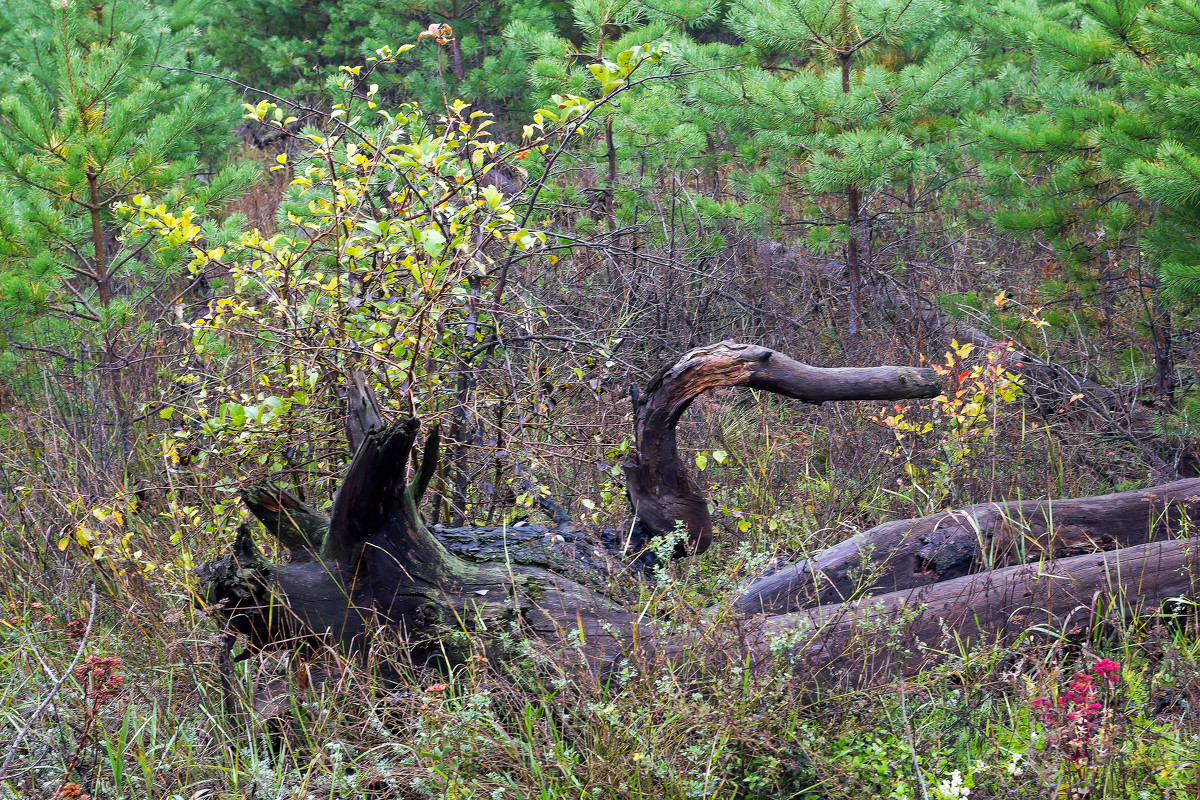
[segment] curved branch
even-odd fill
[[[278,565],[263,564],[244,529],[232,554],[199,567],[200,597],[217,608],[232,631],[246,635],[252,646],[271,646],[303,640],[332,641],[364,656],[380,623],[407,642],[413,662],[461,663],[473,652],[457,633],[481,631],[488,658],[511,657],[507,639],[513,629],[546,643],[565,666],[585,666],[602,678],[635,652],[658,659],[687,659],[699,649],[713,650],[742,665],[761,666],[784,647],[821,682],[866,684],[894,671],[912,672],[966,642],[1009,641],[1032,632],[1071,636],[1091,630],[1096,616],[1127,620],[1142,607],[1195,595],[1200,542],[1193,536],[1060,559],[1052,557],[831,605],[826,604],[758,618],[745,624],[705,626],[694,633],[678,633],[572,580],[509,559],[507,532],[502,534],[502,561],[467,562],[444,549],[416,513],[417,492],[438,447],[432,434],[416,481],[405,483],[406,465],[418,432],[416,421],[368,434],[338,495],[330,539],[350,556]],[[1095,535],[1088,519],[1124,529],[1135,523],[1174,530],[1194,518],[1189,507],[1200,505],[1193,482],[1123,495],[1075,500],[1031,509],[1030,537],[1040,515],[1055,526],[1054,539],[1087,540]],[[739,605],[749,612],[747,598],[769,599],[753,586]],[[931,550],[911,557],[937,562],[944,555]],[[1161,502],[1168,493],[1179,501],[1166,508]],[[927,547],[947,544],[929,539]]]
[[[707,499],[695,486],[678,454],[676,426],[685,409],[705,390],[726,386],[746,386],[814,404],[843,400],[891,400],[934,397],[941,391],[941,381],[930,368],[887,366],[868,368],[819,368],[803,364],[769,348],[729,341],[691,350],[655,376],[640,397],[634,391],[636,455],[623,464],[629,498],[639,523],[634,536],[638,545],[671,533],[680,522],[687,531],[687,540],[677,548],[676,556],[701,553],[711,544],[712,526]]]

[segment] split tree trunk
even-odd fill
[[[455,632],[506,633],[516,624],[529,635],[561,648],[564,655],[577,656],[592,669],[600,672],[630,647],[639,630],[638,616],[578,583],[541,568],[503,561],[475,563],[450,554],[424,525],[417,507],[435,471],[439,442],[436,428],[430,432],[412,483],[406,480],[407,465],[420,427],[414,419],[367,435],[341,485],[323,541],[292,563],[271,565],[256,551],[243,528],[233,554],[199,568],[203,598],[207,604],[219,604],[231,630],[245,636],[254,647],[310,642],[335,643],[348,652],[367,653],[371,631],[387,630],[407,641],[414,662],[440,661],[461,662],[471,654]],[[305,515],[258,495],[250,506],[284,545],[303,547],[290,521]]]

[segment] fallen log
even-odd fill
[[[327,519],[278,487],[255,486],[244,495],[247,505],[271,535],[293,552],[290,563],[270,564],[255,547],[251,529],[243,525],[232,552],[199,568],[201,599],[254,648],[322,641],[364,655],[378,635],[404,640],[414,662],[457,663],[479,642],[492,659],[504,658],[507,635],[517,630],[574,664],[601,675],[628,658],[691,661],[704,652],[762,665],[775,653],[791,652],[826,683],[842,672],[860,682],[876,680],[883,670],[914,670],[938,654],[949,636],[966,642],[1009,641],[1032,628],[1073,630],[1072,624],[1100,598],[1117,597],[1122,620],[1170,597],[1195,596],[1195,540],[1179,538],[1200,511],[1200,481],[1184,481],[1137,492],[1073,500],[981,505],[918,520],[887,523],[752,585],[733,605],[742,616],[680,632],[632,610],[562,572],[591,568],[582,557],[598,538],[563,521],[515,535],[512,528],[429,528],[419,513],[420,502],[436,469],[440,435],[432,428],[420,459],[411,458],[420,430],[415,419],[384,428],[373,402],[359,402],[348,415],[347,434],[360,444]],[[678,554],[701,552],[713,536],[707,507],[678,456],[674,427],[689,403],[708,387],[745,384],[809,401],[927,396],[938,390],[932,371],[893,367],[870,370],[818,370],[762,348],[728,342],[692,351],[658,375],[635,401],[638,451],[625,467],[644,542],[669,533],[681,522],[688,535]],[[585,550],[562,550],[570,533]]]
[[[841,603],[868,594],[902,591],[1000,567],[1091,552],[1112,550],[1180,536],[1200,525],[1200,479],[1189,479],[1141,490],[1074,499],[979,504],[922,518],[888,522],[841,542],[753,583],[737,604],[747,613],[785,613],[809,607]]]
[[[895,674],[912,674],[938,658],[960,655],[967,646],[1011,645],[1022,637],[1076,639],[1088,635],[1101,623],[1121,624],[1143,614],[1156,614],[1165,603],[1195,599],[1200,573],[1200,541],[1199,537],[1146,544],[1113,551],[1003,568],[906,590],[829,606],[767,617],[748,645],[753,652],[780,651],[779,642],[795,642],[788,654],[824,684],[845,682],[855,686],[873,683]]]
[[[479,560],[495,558],[501,546],[516,548],[508,554],[524,563],[561,569],[598,567],[607,554],[630,561],[647,574],[657,563],[651,548],[658,539],[673,535],[678,525],[683,525],[687,536],[676,546],[675,557],[700,554],[709,547],[714,532],[707,497],[698,490],[678,452],[676,425],[685,411],[702,392],[718,387],[741,386],[768,391],[811,404],[850,400],[897,400],[935,397],[941,390],[941,381],[934,369],[917,367],[823,368],[803,364],[768,348],[729,340],[689,351],[651,378],[644,393],[631,386],[635,418],[636,452],[623,464],[627,495],[634,515],[623,538],[614,530],[586,531],[571,524],[559,506],[538,495],[538,501],[555,519],[554,531],[532,525],[519,542],[503,540],[512,529],[489,527],[432,528],[435,535],[454,553]],[[248,506],[286,546],[310,547],[327,525],[293,497],[283,497],[275,487],[254,487],[244,495]],[[346,437],[353,454],[371,431],[384,428],[382,412],[365,376],[356,370],[346,386]],[[265,493],[276,497],[269,502],[286,506],[298,531],[280,529],[281,520],[257,499]]]
[[[308,559],[270,565],[253,544],[244,526],[232,554],[200,567],[201,598],[253,647],[294,646],[302,642],[332,643],[351,653],[367,654],[376,635],[404,640],[415,663],[459,664],[480,644],[490,659],[504,659],[506,636],[515,630],[540,642],[566,663],[602,676],[628,658],[670,661],[693,673],[704,652],[764,666],[774,653],[793,652],[803,670],[827,683],[849,676],[857,683],[879,680],[886,670],[914,671],[945,649],[946,641],[1008,641],[1035,626],[1066,626],[1085,618],[1099,598],[1113,599],[1098,610],[1124,619],[1166,599],[1195,596],[1196,540],[1174,540],[1056,561],[1010,567],[847,603],[758,618],[746,624],[710,625],[677,632],[553,571],[506,561],[474,563],[453,555],[433,536],[420,517],[418,504],[434,472],[438,448],[437,429],[431,430],[411,483],[405,476],[419,425],[409,419],[397,426],[368,433],[341,486],[325,537]]]

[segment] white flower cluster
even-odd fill
[[[947,778],[939,782],[934,791],[935,796],[940,800],[966,800],[969,796],[971,789],[964,784],[963,777],[958,769],[954,769]]]

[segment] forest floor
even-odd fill
[[[56,535],[14,518],[0,561],[6,591],[0,678],[5,773],[0,798],[184,798],[518,798],[649,797],[842,798],[1179,798],[1200,796],[1200,643],[1194,607],[1179,606],[1177,616],[1148,615],[1131,624],[1113,622],[1100,600],[1084,640],[1037,629],[1011,647],[979,645],[944,654],[933,668],[868,690],[818,688],[788,656],[785,642],[771,670],[705,670],[708,653],[696,652],[672,668],[632,661],[604,684],[565,674],[547,654],[507,632],[523,655],[500,671],[478,658],[449,675],[404,664],[403,650],[373,652],[368,669],[331,651],[261,653],[232,663],[224,639],[189,595],[187,544],[161,533],[183,511],[166,506],[157,511],[93,513],[91,533],[114,532],[140,543],[134,560],[96,551],[90,563],[62,558]],[[873,519],[903,514],[905,483],[830,471],[823,413],[760,405],[747,410],[723,395],[700,404],[685,439],[719,435],[721,450],[706,450],[705,478],[728,515],[723,540],[699,559],[675,563],[654,582],[628,576],[614,578],[610,591],[681,628],[727,614],[739,586],[784,558],[812,551]]]

